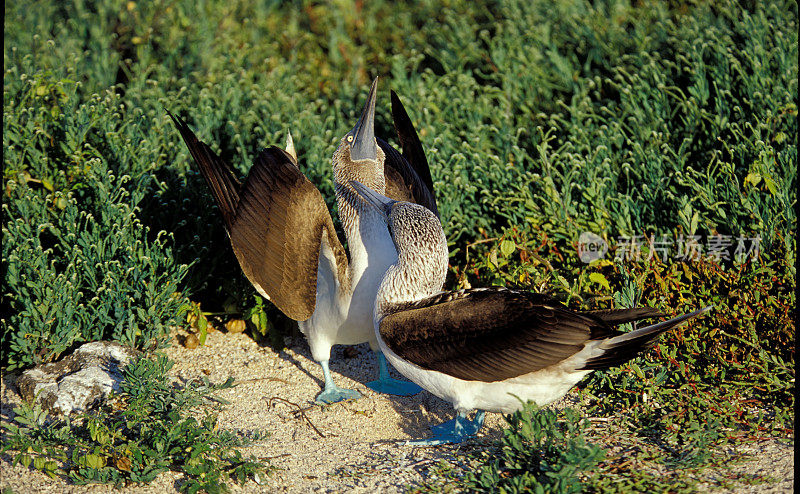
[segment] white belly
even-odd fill
[[[378,288],[389,266],[397,262],[397,254],[396,249],[384,221],[367,214],[361,216],[360,238],[351,240],[353,292],[346,317],[340,328],[341,339],[344,344],[352,344],[370,341],[372,348],[377,349],[373,320],[374,310]],[[346,340],[353,340],[352,343],[346,343]]]
[[[315,310],[310,319],[299,323],[299,328],[308,340],[314,360],[329,360],[330,348],[336,344],[352,345],[370,341],[372,348],[377,348],[373,323],[373,316],[375,301],[379,284],[389,266],[397,261],[396,250],[383,220],[374,219],[366,215],[363,219],[357,237],[348,239],[351,256],[349,268],[352,288],[348,291],[343,290],[338,280],[334,256],[323,235],[319,261]]]
[[[541,406],[545,406],[564,396],[569,390],[591,371],[575,371],[576,359],[584,360],[580,353],[556,366],[502,381],[492,382],[468,381],[456,378],[443,373],[424,369],[399,357],[379,338],[379,344],[387,359],[401,374],[438,397],[450,402],[458,412],[466,412],[476,409],[494,412],[509,413],[521,409],[524,402],[530,400]]]

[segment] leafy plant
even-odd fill
[[[484,463],[477,472],[467,474],[463,484],[467,489],[488,492],[574,493],[583,491],[580,477],[589,475],[605,454],[602,449],[586,441],[583,432],[589,422],[580,418],[579,412],[569,408],[562,410],[563,418],[559,421],[559,412],[549,409],[540,409],[529,401],[521,410],[505,416],[508,427],[503,430],[503,436],[496,446],[497,451],[483,453]]]
[[[84,414],[74,419],[49,420],[38,404],[21,406],[15,409],[14,423],[2,424],[6,431],[2,451],[14,451],[14,463],[30,466],[53,477],[60,476],[68,477],[77,484],[102,483],[121,485],[152,482],[161,472],[171,470],[183,473],[187,480],[180,485],[183,492],[226,492],[229,479],[242,484],[248,478],[258,479],[271,469],[267,463],[252,457],[244,458],[238,448],[262,439],[264,435],[258,432],[248,439],[217,428],[216,416],[206,412],[210,404],[217,407],[225,401],[218,398],[211,399],[212,393],[235,385],[232,378],[221,384],[210,383],[206,378],[188,383],[185,387],[179,388],[170,383],[167,373],[173,364],[161,353],[152,358],[140,358],[123,369],[124,379],[120,386],[120,392],[98,411]],[[202,411],[202,418],[195,418]]]
[[[751,437],[786,437],[793,432],[796,245],[798,18],[797,2],[623,2],[615,0],[553,2],[512,0],[417,2],[413,10],[385,1],[291,2],[205,2],[198,16],[196,1],[7,3],[4,34],[3,299],[0,308],[4,370],[51,361],[86,339],[114,338],[145,348],[155,348],[191,307],[247,319],[253,335],[278,349],[287,330],[278,311],[258,298],[231,253],[220,217],[163,108],[183,115],[203,140],[244,175],[260,147],[284,142],[287,129],[293,133],[302,169],[334,207],[329,158],[340,137],[353,125],[372,77],[381,75],[375,134],[393,140],[386,91],[392,87],[405,103],[428,156],[452,259],[455,286],[512,285],[551,292],[573,308],[601,308],[637,302],[682,312],[713,303],[713,313],[663,337],[659,346],[627,366],[595,374],[580,387],[589,413],[629,425],[631,444],[643,451],[633,469],[611,451],[600,467],[619,484],[591,483],[592,488],[662,489],[666,482],[691,490],[690,474],[714,463],[707,451]],[[746,258],[663,259],[659,256],[613,261],[613,253],[586,266],[575,255],[577,238],[591,231],[612,247],[622,238],[761,238],[760,252]],[[647,466],[674,465],[674,477],[654,475]]]

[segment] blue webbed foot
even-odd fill
[[[434,435],[443,434],[447,434],[447,433],[455,430],[455,424],[457,419],[451,419],[451,420],[435,425],[431,425],[430,429]],[[479,424],[474,421],[465,420],[467,421],[462,422],[462,429],[463,433],[469,436],[475,436],[482,426],[482,422]]]
[[[386,379],[379,379],[366,384],[369,388],[379,393],[403,396],[410,396],[418,393],[422,391],[422,388],[412,382],[399,380],[390,377]]]
[[[343,388],[336,385],[333,381],[329,370],[328,360],[320,361],[322,367],[325,383],[324,390],[316,397],[315,402],[318,404],[328,404],[345,400],[358,399],[362,397],[361,393],[355,390]]]
[[[378,358],[379,370],[379,376],[377,380],[367,383],[367,386],[377,392],[387,394],[402,396],[410,396],[421,392],[422,388],[414,383],[407,381],[398,380],[390,377],[385,357],[382,352],[376,352]]]
[[[321,404],[328,404],[340,401],[358,399],[362,397],[361,393],[355,390],[339,387],[335,385],[329,388],[327,386],[315,399],[316,403]]]
[[[459,412],[456,418],[438,425],[431,426],[432,436],[427,439],[412,441],[408,441],[406,444],[414,446],[432,446],[444,444],[458,444],[465,440],[475,436],[482,426],[484,421],[485,412],[479,410],[476,414],[475,419],[471,421],[467,419],[465,414]]]

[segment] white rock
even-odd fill
[[[17,387],[25,400],[31,402],[35,400],[41,404],[43,409],[51,413],[66,414],[83,411],[102,402],[112,390],[118,390],[122,377],[121,369],[140,352],[116,342],[106,341],[85,343],[72,354],[57,362],[40,365],[23,373],[17,382]]]

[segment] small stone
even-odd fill
[[[246,328],[246,324],[244,320],[238,319],[232,319],[227,322],[225,326],[228,332],[233,333],[239,333],[243,332]]]
[[[98,341],[84,344],[68,356],[58,362],[42,364],[26,371],[19,378],[17,385],[23,398],[29,402],[38,401],[44,410],[51,413],[68,414],[86,410],[103,402],[112,390],[117,391],[122,380],[122,369],[141,352],[116,342],[106,341]]]
[[[198,337],[194,334],[188,334],[184,339],[183,343],[184,347],[188,348],[189,349],[194,349],[198,347],[199,345],[199,341]]]

